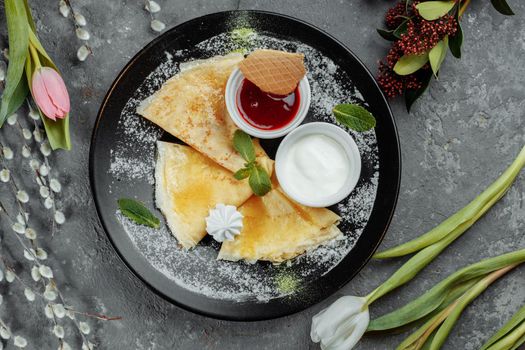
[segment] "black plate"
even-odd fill
[[[100,219],[117,252],[128,267],[151,288],[169,301],[186,309],[212,317],[234,320],[259,320],[279,317],[302,310],[324,299],[349,282],[368,261],[386,233],[394,211],[398,195],[400,180],[400,153],[396,126],[389,106],[373,77],[360,60],[348,49],[334,38],[311,25],[291,17],[260,11],[235,11],[210,14],[184,23],[164,33],[139,52],[126,66],[118,76],[108,92],[100,109],[93,134],[90,155],[90,176],[92,189]],[[213,298],[182,287],[166,276],[147,259],[140,245],[135,244],[116,216],[118,197],[133,197],[143,201],[154,211],[153,185],[147,181],[119,176],[111,172],[113,147],[124,147],[131,156],[145,156],[138,145],[145,139],[162,135],[156,127],[142,120],[150,134],[132,140],[122,127],[123,111],[130,98],[134,95],[150,73],[166,60],[166,52],[182,51],[174,55],[172,63],[210,56],[203,47],[196,49],[196,44],[216,35],[229,32],[232,28],[232,23],[249,26],[266,35],[302,43],[311,46],[333,61],[352,83],[348,91],[356,89],[361,93],[360,102],[366,105],[378,121],[376,131],[377,142],[376,159],[363,153],[363,168],[360,184],[364,186],[372,181],[377,187],[375,200],[370,204],[371,214],[351,251],[335,267],[307,281],[291,295],[278,297],[265,301],[250,299],[236,301]],[[162,74],[151,82],[151,89],[155,91],[170,75]],[[272,158],[280,140],[274,140],[263,144]],[[346,235],[356,229],[352,224],[343,222],[340,227]],[[274,266],[260,262],[257,268],[270,274]],[[208,239],[201,244],[217,249],[216,245]],[[306,121],[318,120],[312,111]],[[372,180],[374,170],[379,172],[378,179]],[[162,139],[175,140],[171,136],[163,135]],[[178,249],[173,238],[173,249]]]

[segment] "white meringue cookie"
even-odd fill
[[[221,242],[226,240],[233,241],[236,235],[239,235],[242,229],[243,225],[242,221],[243,217],[242,215],[235,206],[218,203],[214,209],[210,209],[209,216],[205,218],[207,226],[206,230],[216,241]]]

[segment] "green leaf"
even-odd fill
[[[406,33],[407,29],[408,21],[409,23],[410,18],[406,18],[397,28],[393,30],[377,29],[377,31],[381,37],[382,37],[387,40],[392,41],[396,41],[394,40],[400,39],[402,34]]]
[[[268,174],[265,169],[263,169],[260,165],[256,165],[253,169],[250,174],[249,180],[249,184],[253,192],[258,196],[263,196],[270,191],[272,187],[270,178]]]
[[[243,168],[234,173],[234,178],[238,180],[242,180],[250,176],[250,174],[253,168]]]
[[[429,59],[432,70],[437,77],[440,67],[446,56],[448,45],[448,36],[446,35],[443,39],[436,44],[429,52]]]
[[[525,344],[525,333],[514,345],[511,349],[508,350],[519,350],[519,349],[521,345]]]
[[[493,336],[484,344],[480,350],[486,350],[494,344],[503,338],[511,332],[522,323],[525,322],[525,305]]]
[[[3,92],[0,107],[0,128],[8,115],[10,109],[10,101],[18,87],[23,75],[26,58],[28,54],[28,28],[26,12],[23,2],[16,0],[5,0],[5,8],[9,38],[10,60],[8,66],[6,80],[6,86]]]
[[[36,32],[36,27],[34,21],[32,17],[30,8],[27,0],[24,0],[24,4],[26,12],[28,23],[31,29]]]
[[[401,35],[407,32],[408,23],[410,19],[406,19],[394,30],[393,34],[396,38],[401,39]]]
[[[375,254],[373,258],[380,259],[384,259],[404,256],[421,250],[443,240],[452,235],[460,235],[470,227],[494,205],[499,199],[503,197],[513,183],[520,172],[525,166],[525,145],[511,165],[489,186],[479,195],[463,208],[442,222],[431,230],[417,238],[393,248]]]
[[[427,334],[431,329],[441,318],[444,311],[440,314],[438,314],[431,318],[420,327],[413,333],[409,336],[401,343],[396,347],[396,350],[430,350],[432,342],[435,336],[435,329],[431,334]]]
[[[29,30],[29,41],[36,49],[38,53],[39,58],[43,66],[47,66],[52,68],[59,72],[59,70],[45,50],[38,38],[33,30]]]
[[[506,1],[507,0],[491,0],[491,2],[494,8],[499,12],[504,15],[514,15],[514,13]]]
[[[376,126],[376,120],[372,114],[367,110],[361,106],[354,104],[340,104],[334,107],[333,112],[338,123],[339,123],[349,128],[359,132],[363,132],[372,129]]]
[[[448,307],[466,292],[469,290],[480,281],[484,278],[484,276],[472,279],[459,283],[455,285],[450,290],[440,306],[426,317],[431,318]]]
[[[416,5],[416,7],[419,13],[425,20],[432,21],[442,17],[448,13],[455,5],[455,1],[430,1],[422,2]]]
[[[376,29],[379,35],[386,40],[390,41],[394,41],[398,39],[394,34],[394,30],[388,30],[377,28],[379,29]]]
[[[428,338],[425,343],[421,349],[422,350],[430,350],[431,344],[435,336],[435,330]]]
[[[411,108],[413,104],[427,89],[431,80],[432,76],[432,71],[430,70],[425,70],[421,75],[421,76],[420,80],[422,85],[419,89],[413,90],[406,90],[405,93],[405,101],[407,112],[410,112]]]
[[[452,274],[419,297],[413,300],[404,306],[392,312],[382,316],[370,322],[368,331],[377,330],[383,330],[397,328],[426,316],[438,307],[443,301],[450,290],[455,286],[466,281],[486,275],[494,271],[516,264],[525,262],[525,248],[514,252],[486,259],[463,268]],[[400,273],[396,272],[391,278],[405,280],[407,273],[410,280],[421,269],[416,269],[422,265],[414,261],[410,264],[415,268],[406,273]],[[417,254],[416,256],[420,255],[423,260],[426,252],[437,244],[426,248]]]
[[[123,215],[129,218],[138,224],[148,226],[154,228],[160,228],[160,220],[156,217],[141,203],[135,200],[131,199],[124,198],[118,200],[118,204],[119,208]]]
[[[251,162],[255,161],[256,157],[255,151],[251,137],[242,130],[236,130],[234,134],[233,141],[233,145],[236,151],[240,153],[244,160]]]
[[[453,56],[457,58],[461,58],[461,49],[463,41],[463,34],[461,26],[458,21],[458,24],[457,31],[455,35],[449,38],[449,47],[451,52]]]
[[[508,266],[492,273],[488,275],[477,283],[456,301],[457,303],[437,331],[430,348],[432,350],[439,350],[446,340],[452,329],[457,322],[463,311],[468,305],[482,293],[496,280],[500,278],[516,266]]]
[[[420,55],[405,55],[400,58],[396,63],[393,69],[396,74],[401,75],[408,75],[413,73],[417,71],[425,65],[429,61],[428,53]]]
[[[39,110],[40,117],[43,122],[50,145],[53,150],[60,149],[69,150],[71,149],[71,145],[69,127],[69,121],[70,117],[68,113],[64,119],[57,119],[54,121],[48,118]]]
[[[22,78],[19,82],[11,98],[8,103],[7,116],[9,116],[15,112],[21,107],[25,100],[29,92],[29,90],[26,79]]]

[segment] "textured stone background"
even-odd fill
[[[149,20],[139,0],[72,0],[88,20],[94,56],[81,64],[76,61],[75,55],[79,42],[74,35],[72,23],[58,14],[57,0],[30,1],[43,43],[64,73],[72,98],[72,135],[74,152],[54,154],[55,171],[65,185],[62,196],[68,220],[59,234],[46,245],[53,256],[50,261],[70,303],[78,308],[123,316],[122,322],[91,322],[95,340],[101,349],[319,349],[309,341],[310,318],[318,311],[343,294],[364,295],[385,279],[403,262],[371,263],[346,287],[328,300],[296,315],[271,321],[252,323],[232,323],[205,318],[174,307],[143,286],[118,259],[98,222],[88,183],[88,153],[92,128],[100,102],[115,76],[133,55],[156,36],[149,28]],[[487,0],[474,2],[463,21],[465,35],[464,58],[459,61],[449,55],[439,79],[408,115],[399,101],[392,103],[401,139],[403,162],[402,188],[395,217],[382,247],[389,247],[417,236],[460,208],[490,183],[511,161],[525,142],[525,87],[523,83],[525,46],[525,4],[516,0],[510,1],[518,15],[510,18],[496,13]],[[390,2],[381,0],[296,1],[218,0],[158,0],[164,10],[157,16],[170,27],[204,14],[231,9],[263,9],[292,15],[315,24],[344,42],[374,71],[378,59],[386,54],[387,44],[375,33]],[[464,236],[452,245],[411,284],[374,305],[372,314],[381,314],[401,305],[460,267],[486,257],[525,247],[525,177],[523,173],[504,199]],[[465,311],[443,349],[476,349],[525,302],[525,268],[521,267],[496,283]],[[49,333],[50,324],[44,317],[39,303],[36,309],[24,302],[20,287],[15,284],[8,286],[3,282],[0,287],[5,299],[0,311],[13,330],[28,337],[30,349],[56,349],[57,342]],[[358,349],[391,349],[403,339],[403,335],[364,338]],[[5,16],[0,12],[0,47],[6,46]],[[6,242],[4,253],[18,255]],[[68,343],[76,344],[76,338],[68,331]],[[8,131],[1,131],[0,135],[8,139]],[[20,151],[12,138],[15,151]]]

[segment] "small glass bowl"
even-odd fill
[[[240,88],[245,76],[241,72],[238,68],[233,71],[228,80],[225,92],[225,100],[227,109],[231,118],[238,128],[250,135],[258,138],[267,139],[279,138],[287,134],[301,124],[305,118],[309,109],[311,98],[310,86],[306,76],[306,74],[301,80],[298,85],[300,98],[299,108],[293,119],[286,125],[281,128],[272,130],[265,130],[257,128],[249,124],[240,114],[237,104],[238,95],[240,92]]]
[[[327,207],[338,203],[347,197],[353,191],[359,180],[361,171],[361,159],[358,147],[350,134],[341,128],[333,124],[321,122],[313,122],[302,125],[291,132],[286,136],[280,144],[276,154],[275,163],[275,169],[277,178],[281,187],[288,197],[303,205],[311,207]],[[304,137],[313,134],[325,135],[338,143],[344,150],[351,165],[350,171],[343,185],[338,192],[327,196],[319,200],[315,200],[295,191],[291,190],[288,181],[294,181],[284,175],[283,170],[287,152],[288,152],[293,144]]]

